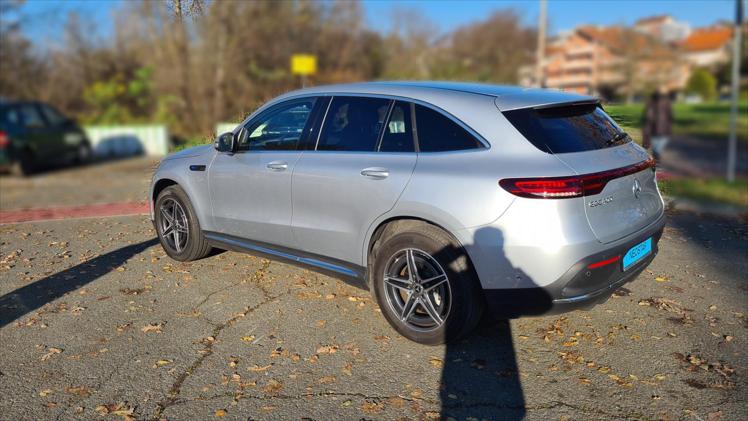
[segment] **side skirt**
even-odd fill
[[[304,267],[338,278],[353,286],[363,289],[368,289],[366,279],[366,268],[347,262],[293,249],[210,231],[203,232],[211,246],[221,249],[234,251],[267,257]]]

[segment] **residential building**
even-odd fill
[[[666,15],[638,20],[632,27],[584,25],[558,35],[547,43],[541,81],[535,80],[535,64],[519,68],[519,81],[522,86],[541,86],[609,98],[618,97],[632,98],[636,93],[653,89],[664,89],[670,91],[679,91],[684,88],[692,70],[697,67],[711,67],[729,60],[729,51],[732,31],[729,26],[716,26],[692,30],[687,23],[677,21]]]
[[[730,26],[716,25],[711,27],[701,28],[694,31],[679,44],[686,58],[693,66],[710,68],[729,62],[731,51],[731,43],[733,35],[733,30]]]

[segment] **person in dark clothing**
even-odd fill
[[[647,150],[651,149],[655,159],[659,160],[662,152],[672,133],[672,125],[673,119],[671,102],[669,97],[666,93],[655,91],[646,104],[644,113],[643,138],[643,145]]]

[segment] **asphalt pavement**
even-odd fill
[[[260,419],[460,419],[655,419],[748,420],[747,391],[748,226],[741,222],[670,213],[657,258],[635,281],[618,290],[607,302],[588,311],[507,321],[484,320],[476,334],[448,346],[424,347],[400,337],[390,328],[367,292],[319,273],[249,255],[224,251],[190,264],[169,259],[158,244],[152,227],[146,216],[75,219],[0,225],[0,420],[73,419]],[[20,203],[32,202],[18,185],[13,199]],[[38,189],[31,192],[46,195],[59,194]],[[9,179],[0,180],[3,196]]]

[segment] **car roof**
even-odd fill
[[[515,86],[485,84],[481,83],[438,81],[379,81],[370,82],[324,85],[294,91],[287,93],[282,97],[295,96],[301,94],[321,94],[348,93],[390,95],[428,101],[441,93],[445,96],[453,97],[455,93],[462,93],[468,95],[481,95],[494,97],[496,106],[503,111],[523,108],[545,106],[573,102],[579,102],[596,101],[594,97],[555,90],[519,87]]]

